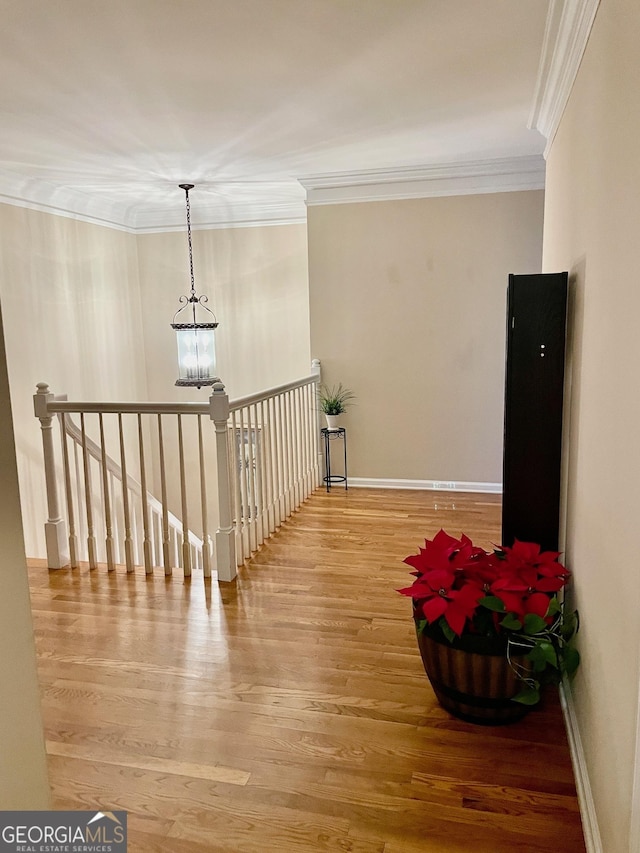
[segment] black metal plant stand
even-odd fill
[[[347,451],[346,428],[342,427],[335,429],[321,428],[321,434],[324,440],[325,472],[324,480],[328,493],[333,483],[344,483],[345,490],[348,490],[347,469]],[[331,450],[330,443],[335,440],[342,440],[344,453],[343,474],[332,474],[331,467]]]

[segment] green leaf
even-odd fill
[[[539,682],[533,682],[531,683],[526,683],[521,691],[515,696],[511,700],[528,706],[537,704],[540,700]]]
[[[418,634],[419,634],[423,633],[427,625],[428,624],[426,619],[420,619],[416,624],[416,629]]]
[[[567,642],[577,633],[579,625],[578,612],[574,611],[568,614],[565,614],[561,630],[561,634],[564,640]]]
[[[563,655],[563,667],[568,676],[570,676],[574,674],[578,667],[580,662],[580,656],[578,650],[572,647],[565,647]]]
[[[562,608],[556,595],[550,601],[546,614],[547,618],[553,616],[561,612]]]
[[[558,659],[556,650],[551,642],[543,640],[537,642],[531,651],[526,657],[534,663],[534,669],[537,671],[543,671],[549,665],[555,668],[558,668]]]
[[[452,643],[455,639],[456,635],[449,625],[443,616],[438,623],[441,630],[447,640]]]
[[[501,620],[500,625],[505,628],[511,630],[517,631],[522,629],[522,624],[516,617],[513,613],[509,613]]]
[[[479,604],[485,607],[490,610],[497,612],[505,612],[505,606],[501,599],[495,596],[485,596],[479,600]]]
[[[542,631],[546,628],[546,623],[544,619],[536,614],[532,613],[528,613],[525,617],[524,622],[524,633],[530,636],[538,633]]]

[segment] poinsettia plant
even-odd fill
[[[570,572],[559,561],[559,552],[542,551],[539,545],[516,540],[512,547],[500,546],[490,553],[478,547],[464,534],[458,539],[441,530],[432,540],[426,540],[418,554],[408,556],[404,561],[414,569],[415,580],[412,585],[397,591],[412,598],[418,632],[424,631],[427,625],[436,626],[445,641],[455,645],[457,638],[467,636],[502,637],[510,664],[522,680],[522,689],[513,700],[530,706],[539,702],[541,685],[546,682],[559,683],[564,675],[573,675],[579,664],[579,654],[571,642],[579,627],[578,612],[567,610],[559,594],[570,579]]]

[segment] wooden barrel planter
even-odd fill
[[[531,709],[527,706],[512,701],[512,697],[522,690],[522,683],[508,662],[506,655],[506,640],[498,637],[464,636],[450,644],[437,627],[427,625],[425,631],[417,634],[419,647],[426,673],[441,706],[453,715],[468,722],[486,725],[498,725],[518,721]]]

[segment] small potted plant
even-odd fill
[[[318,391],[318,398],[321,410],[325,414],[327,423],[327,428],[331,430],[338,429],[338,416],[344,413],[355,398],[355,394],[340,383],[329,388],[326,384],[320,385]]]
[[[413,612],[423,664],[440,704],[456,716],[475,723],[496,724],[518,719],[540,700],[542,685],[548,682],[558,684],[565,675],[572,675],[579,665],[579,654],[571,642],[579,627],[577,611],[569,611],[558,595],[570,579],[570,573],[559,561],[557,552],[542,551],[538,544],[516,541],[512,547],[503,546],[490,553],[478,548],[464,535],[457,539],[442,530],[416,554],[408,556],[404,562],[413,567],[416,578],[412,585],[398,591],[413,598]]]

